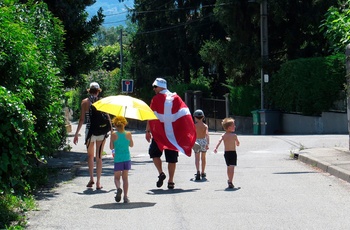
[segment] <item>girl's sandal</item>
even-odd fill
[[[89,181],[87,185],[86,186],[86,187],[91,188],[93,187],[94,182],[93,181]]]

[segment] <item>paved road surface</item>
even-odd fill
[[[350,184],[305,164],[290,158],[291,153],[304,148],[329,147],[348,147],[348,135],[280,136],[239,136],[241,146],[237,148],[238,156],[238,167],[236,167],[234,183],[236,189],[227,189],[226,168],[223,157],[223,145],[217,154],[212,153],[220,134],[212,132],[210,148],[207,157],[207,180],[198,182],[194,181],[194,157],[180,156],[175,177],[175,190],[168,190],[165,183],[162,188],[156,188],[157,172],[147,153],[148,145],[143,134],[134,134],[135,146],[132,150],[132,167],[129,178],[129,197],[132,203],[126,204],[114,202],[113,162],[110,155],[103,158],[104,165],[102,183],[104,187],[101,191],[86,189],[88,178],[86,163],[77,172],[77,177],[64,183],[43,197],[39,202],[39,211],[31,212],[28,229],[88,229],[92,228],[105,229],[257,229],[350,229]],[[73,152],[85,152],[84,145],[74,146]],[[110,154],[109,150],[106,146],[105,151]],[[164,163],[164,172],[167,169]]]

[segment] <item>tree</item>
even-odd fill
[[[321,22],[323,22],[321,26],[321,31],[323,31],[325,36],[328,41],[333,52],[337,53],[338,52],[343,52],[345,46],[349,44],[350,40],[350,4],[348,1],[344,1],[339,7],[333,6],[329,8],[325,15],[325,19]]]
[[[123,26],[119,26],[117,27],[111,27],[107,28],[105,27],[101,27],[98,32],[94,35],[94,45],[97,46],[105,46],[114,45],[120,42],[120,31],[124,29]]]
[[[98,30],[104,20],[104,16],[102,12],[102,8],[100,8],[95,16],[88,20],[88,15],[84,8],[90,6],[96,2],[96,0],[44,0],[47,4],[51,12],[62,21],[65,31],[64,48],[64,52],[67,62],[60,66],[64,67],[61,74],[64,78],[64,85],[69,88],[85,84],[82,74],[86,74],[91,70],[95,69],[98,62],[96,58],[98,55],[99,49],[88,49],[92,46],[93,36]]]
[[[135,2],[135,10],[132,12],[131,21],[137,24],[138,31],[134,38],[131,49],[131,53],[134,61],[135,75],[143,81],[146,79],[150,83],[153,78],[160,75],[165,76],[169,76],[175,82],[180,82],[189,83],[192,77],[196,77],[200,68],[204,65],[199,55],[199,51],[205,40],[213,36],[225,36],[219,32],[221,29],[212,17],[213,3],[216,1],[172,1],[164,3],[163,1],[155,1],[151,2],[143,0],[139,0]],[[205,9],[201,6],[206,5]]]

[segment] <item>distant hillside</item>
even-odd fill
[[[124,0],[124,2],[119,2],[119,0],[97,0],[95,4],[85,9],[88,13],[90,17],[91,16],[95,15],[99,8],[102,7],[104,15],[105,14],[106,15],[104,24],[103,25],[104,27],[108,27],[121,25],[125,26],[125,22],[127,13],[127,9],[125,6],[130,7],[128,8],[133,8],[134,2],[134,0]]]

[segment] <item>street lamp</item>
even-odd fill
[[[268,61],[268,32],[267,11],[267,0],[261,0],[260,3],[260,28],[261,48],[261,109],[264,109],[264,83],[268,77],[267,73],[265,73],[265,67]],[[257,2],[257,0],[248,0],[249,3]]]

